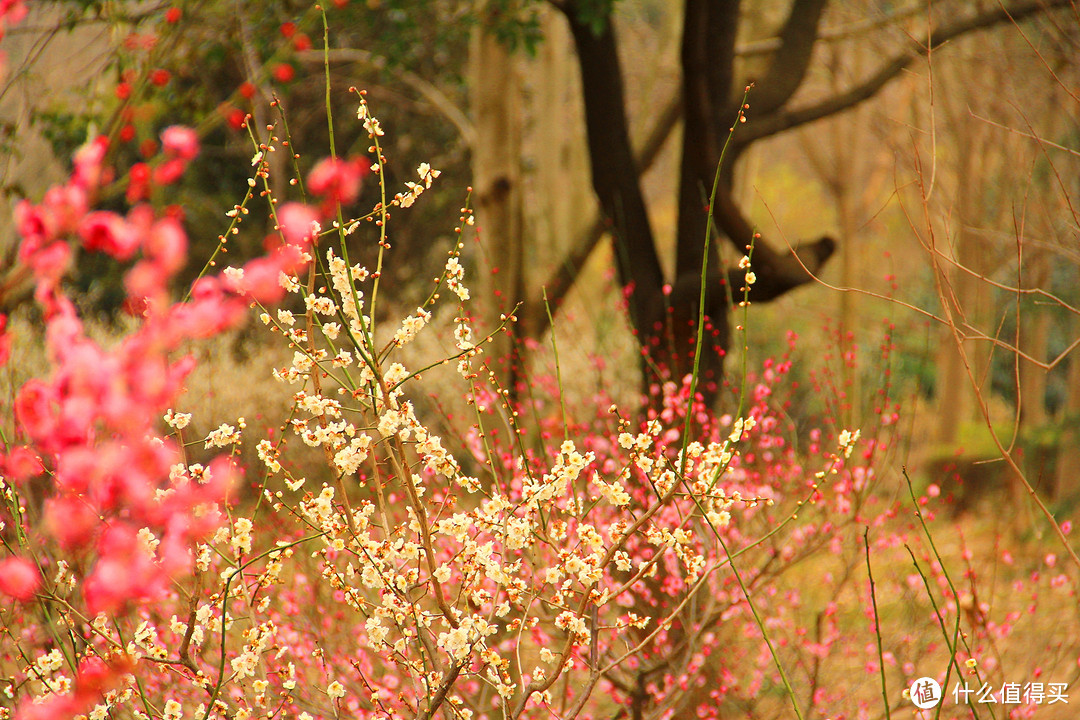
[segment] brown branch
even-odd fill
[[[836,242],[833,238],[826,236],[803,248],[798,256],[793,248],[786,254],[782,254],[763,241],[758,234],[753,251],[753,268],[758,280],[750,287],[749,300],[757,303],[773,299],[800,285],[810,282],[836,249]],[[755,230],[732,199],[730,188],[725,185],[718,190],[714,212],[714,220],[737,251],[744,253],[754,237]],[[740,288],[743,284],[744,270],[733,270],[727,275],[732,288]]]
[[[707,62],[706,69],[712,116],[710,119],[716,132],[721,137],[726,128],[725,123],[730,122],[730,113],[725,113],[735,88],[735,71],[736,43],[739,27],[741,0],[709,0],[706,21],[707,26],[704,38],[706,43],[704,50]],[[686,17],[684,21],[684,44],[688,35],[689,25]]]
[[[872,97],[928,49],[927,44],[913,39],[908,48],[903,52],[886,61],[867,79],[847,90],[806,107],[777,112],[757,119],[741,132],[736,141],[737,146],[744,147],[758,140],[844,111]],[[929,50],[936,49],[951,40],[970,32],[987,28],[1002,22],[1019,20],[1052,9],[1070,5],[1072,0],[1025,0],[1006,7],[998,7],[952,23],[933,32],[929,39]]]
[[[838,27],[823,29],[818,35],[818,42],[833,43],[865,35],[881,28],[891,25],[895,22],[926,11],[926,2],[920,2],[904,8],[883,12],[880,16],[862,20]],[[778,36],[739,44],[734,53],[741,58],[773,53],[781,47],[781,40]]]
[[[772,57],[767,73],[756,85],[760,88],[754,98],[755,111],[765,115],[776,111],[787,103],[802,84],[808,70],[814,46],[818,36],[818,25],[828,0],[795,0],[787,20],[780,34],[780,47]]]
[[[463,667],[464,662],[456,662],[446,674],[440,686],[432,698],[427,709],[422,712],[417,713],[418,720],[428,720],[433,717],[435,713],[445,700],[448,693],[456,681]]]

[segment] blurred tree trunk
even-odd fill
[[[1057,495],[1072,495],[1077,487],[1077,470],[1080,466],[1080,356],[1074,351],[1068,361],[1065,402],[1062,410],[1061,423],[1063,431],[1059,440],[1053,491]],[[1069,325],[1073,331],[1068,336],[1080,338],[1080,318],[1073,316]],[[1080,270],[1076,274],[1076,282],[1080,285]]]
[[[1045,401],[1047,388],[1047,369],[1022,358],[1018,358],[1019,388],[1019,413],[1021,430],[1032,430],[1046,425],[1048,418]],[[1052,324],[1050,315],[1036,304],[1024,302],[1018,318],[1019,333],[1018,346],[1023,353],[1042,362],[1046,362]],[[1046,251],[1038,248],[1024,247],[1022,265],[1024,270],[1021,288],[1046,288],[1050,278],[1049,258]]]
[[[835,208],[840,250],[840,287],[851,288],[859,286],[861,276],[859,270],[859,248],[855,241],[858,233],[857,215],[864,214],[862,198],[856,198],[854,190],[855,179],[861,176],[857,161],[864,151],[861,144],[863,123],[860,108],[855,108],[841,118],[834,119],[829,126],[829,144],[823,147],[819,134],[806,134],[803,138],[803,148],[816,174],[826,187]],[[840,422],[846,427],[861,427],[862,393],[855,358],[855,332],[857,325],[856,298],[853,292],[838,293],[839,319],[837,330],[841,380],[843,393]],[[829,58],[830,87],[833,92],[840,91],[841,75],[850,72],[858,76],[862,65],[860,54],[850,58],[850,67],[845,67],[843,55],[834,46]]]
[[[981,331],[989,333],[989,293],[985,278],[990,269],[987,258],[989,247],[972,231],[986,215],[981,205],[985,184],[987,154],[994,151],[987,145],[986,124],[975,123],[968,113],[966,107],[954,106],[946,99],[944,104],[958,149],[958,154],[953,203],[953,243],[951,255],[955,265],[948,265],[946,287],[950,288],[954,317],[967,326],[959,328],[961,332]],[[938,425],[936,440],[942,443],[953,443],[958,439],[961,426],[980,417],[972,393],[988,390],[989,346],[984,340],[964,340],[964,350],[970,368],[965,368],[959,352],[953,342],[942,343],[939,358],[939,371],[936,396]],[[974,389],[968,375],[969,370],[973,373],[979,389]],[[964,82],[961,78],[953,80],[958,84]]]
[[[501,315],[511,315],[518,299],[523,297],[523,218],[521,160],[523,114],[521,105],[522,85],[516,56],[488,28],[499,8],[492,4],[479,11],[481,20],[474,32],[470,47],[471,102],[476,141],[472,149],[473,184],[477,224],[483,253],[475,283],[479,295],[488,305],[484,308],[483,329],[488,333],[502,324]],[[511,324],[486,349],[488,363],[506,386],[513,390],[517,375]]]
[[[526,247],[525,267],[534,268],[544,251],[561,253],[573,246],[573,239],[588,234],[597,221],[597,207],[588,182],[587,152],[581,125],[576,120],[580,114],[581,90],[568,28],[556,11],[549,9],[539,18],[544,40],[539,46],[536,57],[526,65],[525,83],[530,87],[528,117],[548,119],[532,124],[524,139],[524,151],[531,171],[526,180],[525,227],[529,240]],[[518,331],[521,337],[539,339],[547,325],[547,314],[541,298],[519,312]],[[549,295],[559,292],[549,285],[547,289]]]

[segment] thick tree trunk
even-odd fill
[[[521,81],[515,56],[482,23],[474,32],[470,49],[472,109],[476,138],[472,151],[473,178],[477,219],[484,256],[479,264],[478,295],[489,304],[485,309],[484,328],[489,331],[500,325],[500,315],[512,313],[517,300],[523,296],[523,218],[521,167],[522,124]],[[511,324],[507,332],[501,334],[486,348],[489,364],[503,383],[512,389],[518,375]]]

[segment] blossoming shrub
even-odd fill
[[[975,671],[1004,672],[994,650],[1018,622],[992,624],[972,567],[964,594],[957,590],[902,494],[878,491],[876,462],[889,448],[892,416],[871,432],[813,432],[806,447],[796,449],[782,396],[791,361],[774,359],[745,379],[739,416],[714,417],[682,387],[666,387],[663,409],[644,419],[605,403],[558,412],[511,404],[484,370],[483,339],[471,324],[465,270],[453,248],[433,292],[398,324],[375,320],[391,216],[413,204],[439,176],[427,165],[396,195],[384,182],[380,126],[360,96],[358,117],[372,140],[368,158],[320,162],[299,202],[271,196],[268,154],[287,149],[273,126],[257,146],[249,188],[228,215],[223,243],[256,207],[269,208],[277,234],[272,251],[240,268],[208,268],[181,302],[171,301],[168,286],[186,256],[182,222],[141,203],[145,187],[171,184],[198,150],[191,131],[169,128],[157,163],[127,177],[132,207],[126,214],[92,209],[102,185],[113,177],[100,141],[79,152],[70,182],[19,208],[20,259],[33,275],[52,369],[21,387],[14,399],[15,430],[3,447],[0,671],[6,678],[0,717],[37,718],[513,718],[584,717],[875,716],[919,675]],[[243,323],[252,310],[294,353],[273,377],[292,388],[292,404],[269,437],[246,437],[243,419],[193,438],[183,385],[194,363],[181,349]],[[129,264],[124,284],[139,325],[111,348],[89,340],[62,283],[76,245]],[[421,372],[464,394],[476,415],[459,436],[439,437],[410,396]],[[439,306],[454,311],[450,354],[406,368],[400,351],[429,326]],[[341,216],[369,172],[379,179],[375,205],[363,218]],[[382,252],[374,269],[350,263],[348,241],[375,243]],[[242,442],[255,446],[260,465],[241,469],[236,459]],[[862,570],[872,557],[892,571],[871,586]],[[295,457],[320,456],[319,471],[300,475]],[[259,494],[243,501],[237,487],[243,472]],[[882,626],[904,615],[928,632]],[[907,546],[917,569],[897,574]],[[964,639],[945,624],[966,617]],[[218,455],[197,463],[193,450]],[[466,207],[457,231],[472,224]]]

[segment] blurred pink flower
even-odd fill
[[[173,157],[166,160],[153,169],[153,181],[155,185],[163,186],[172,184],[179,180],[182,176],[186,169],[187,163],[185,159],[178,157]]]
[[[0,562],[0,592],[19,601],[24,602],[31,600],[39,587],[41,580],[40,574],[35,564],[28,559],[13,557]]]
[[[121,215],[107,211],[96,211],[88,214],[80,224],[79,233],[86,249],[101,251],[119,260],[128,260],[133,256],[139,245],[140,237]]]
[[[103,165],[108,146],[108,139],[103,136],[99,136],[81,147],[75,154],[73,160],[75,168],[72,175],[71,182],[88,193],[92,193],[102,185],[110,180],[111,172]]]
[[[170,126],[161,133],[161,139],[163,150],[167,156],[176,157],[186,161],[194,159],[199,154],[199,143],[197,134],[193,129],[181,126]]]
[[[309,206],[298,203],[286,203],[277,213],[279,228],[286,243],[295,245],[305,248],[311,244],[313,238],[319,230],[318,215],[314,209]]]
[[[360,195],[362,179],[370,173],[369,162],[361,158],[347,160],[340,158],[325,158],[316,164],[308,175],[308,189],[314,194],[323,198],[324,202],[321,208],[325,215],[332,214],[336,209],[336,205],[348,205],[356,201]]]

